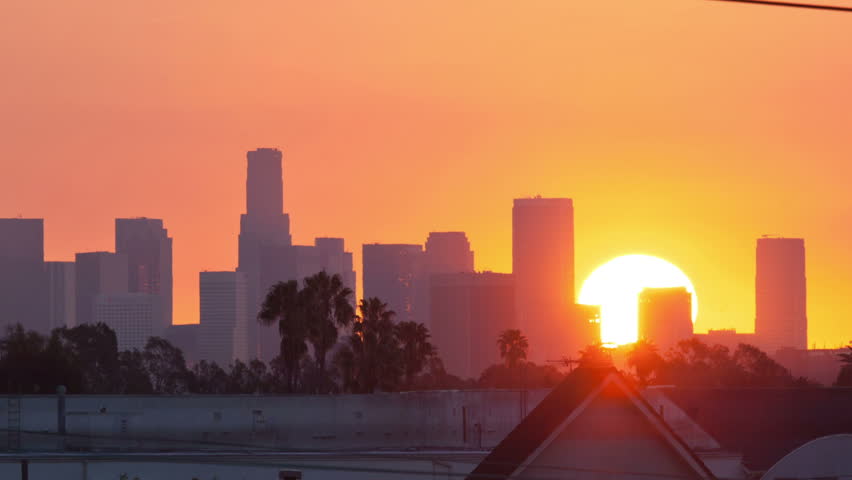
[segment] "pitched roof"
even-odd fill
[[[765,471],[794,449],[814,439],[824,436],[852,432],[852,388],[673,388],[665,388],[664,393],[719,443],[724,449],[742,453],[744,464],[751,470]]]
[[[582,367],[576,369],[551,391],[523,421],[512,430],[468,476],[468,480],[495,479],[507,479],[541,450],[568,422],[578,415],[593,398],[608,384],[616,383],[627,394],[671,445],[701,477],[707,480],[715,480],[714,476],[696,455],[677,436],[634,389],[627,383],[614,367],[602,367],[596,368]]]

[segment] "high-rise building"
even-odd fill
[[[0,327],[17,323],[21,324],[26,328],[46,333],[48,328],[46,307],[44,257],[44,219],[0,218]]]
[[[423,289],[419,290],[423,275],[423,249],[421,245],[407,244],[365,244],[362,248],[363,274],[363,293],[365,298],[376,297],[387,304],[396,314],[396,321],[418,321],[423,323],[422,312],[417,312],[417,303]]]
[[[507,329],[516,328],[514,282],[511,274],[504,274],[487,272],[475,273],[433,274],[430,279],[430,318],[432,340],[447,372],[463,378],[478,378],[486,368],[501,361],[496,341],[501,332]]]
[[[238,359],[244,361],[249,359],[247,304],[247,276],[244,272],[221,271],[217,272],[201,272],[199,276],[200,286],[200,328],[198,346],[198,360],[214,361],[221,366],[225,366]]]
[[[684,287],[674,287],[672,288],[646,288],[641,291],[639,296],[638,321],[639,338],[653,342],[663,352],[675,346],[679,341],[690,339],[693,335],[692,312],[692,294]]]
[[[756,310],[755,333],[761,347],[772,356],[781,348],[807,349],[807,306],[805,256],[804,240],[800,238],[773,238],[765,237],[757,240],[756,257]]]
[[[172,324],[173,298],[172,253],[172,240],[160,219],[138,218],[116,218],[115,223],[115,243],[116,253],[127,255],[128,262],[128,289],[130,293],[143,293],[159,296],[162,305],[160,318],[154,320],[154,335],[160,335]]]
[[[76,327],[76,285],[75,262],[66,262],[53,261],[45,262],[46,274],[47,316],[48,330],[63,327]]]
[[[529,359],[539,363],[574,354],[585,346],[585,327],[572,314],[575,298],[573,201],[567,198],[535,198],[514,199],[513,214],[513,273],[515,284],[517,319],[520,330],[529,340]]]
[[[117,294],[99,294],[95,296],[93,304],[94,322],[104,323],[115,331],[119,351],[132,350],[143,350],[149,338],[154,335],[154,324],[161,315],[162,302],[158,296],[144,293],[119,293]]]
[[[424,257],[424,268],[427,274],[442,273],[474,272],[474,253],[466,236],[465,232],[430,232],[425,244]]]
[[[340,274],[345,285],[355,291],[355,273],[352,268],[352,253],[344,251],[343,238],[317,238],[314,245],[292,245],[289,224],[289,216],[283,212],[282,154],[278,149],[262,148],[247,153],[248,162],[246,188],[246,213],[242,215],[239,239],[239,261],[237,271],[245,272],[247,283],[247,309],[249,348],[249,358],[259,358],[270,362],[280,351],[280,336],[276,327],[259,325],[256,318],[263,300],[272,285],[280,281],[301,280],[324,270],[331,274]]]
[[[100,251],[96,252],[77,253],[75,257],[76,318],[77,325],[95,322],[94,305],[96,296],[100,294],[109,295],[128,294],[128,264],[126,255],[117,253]]]
[[[343,284],[354,292],[356,291],[357,278],[353,265],[353,253],[345,251],[344,238],[317,237],[315,241],[314,247],[318,254],[320,264],[325,271],[331,275],[337,274],[341,277]],[[353,305],[355,300],[353,293]]]
[[[269,358],[261,350],[260,342],[264,337],[277,335],[276,331],[270,327],[259,326],[255,319],[268,286],[261,279],[276,277],[269,272],[270,267],[263,257],[273,254],[276,258],[282,252],[280,247],[289,247],[292,243],[288,215],[283,212],[283,178],[282,155],[281,150],[270,148],[260,148],[247,153],[246,202],[246,213],[241,215],[240,224],[238,260],[237,270],[245,273],[247,284],[247,302],[248,334],[251,357]],[[287,261],[278,259],[278,263]]]

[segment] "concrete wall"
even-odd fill
[[[302,480],[335,480],[458,479],[469,473],[485,456],[485,451],[449,455],[445,452],[422,452],[415,454],[368,452],[358,453],[290,457],[286,455],[232,456],[192,456],[185,454],[166,455],[148,454],[133,458],[110,458],[78,455],[65,458],[30,458],[28,468],[29,480],[119,480],[123,478],[130,480],[278,480],[280,471],[301,473]],[[0,479],[21,479],[20,460],[5,458],[0,461]]]
[[[27,450],[184,450],[265,447],[287,450],[328,450],[362,448],[492,448],[522,419],[523,391],[445,391],[327,396],[299,395],[285,396],[217,395],[203,396],[126,396],[66,395],[66,436],[60,439],[57,434],[57,396],[20,396],[20,450]],[[0,429],[15,430],[14,411],[10,412],[9,397],[0,397]],[[531,411],[546,394],[546,390],[527,391],[526,412]],[[16,445],[13,436],[7,433],[5,441],[0,437],[0,448]]]

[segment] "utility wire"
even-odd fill
[[[714,1],[762,5],[797,8],[836,11],[850,13],[852,13],[852,7],[847,7],[832,5],[801,3],[770,0],[711,0]]]

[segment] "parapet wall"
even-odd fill
[[[547,390],[520,391],[493,390],[489,391],[443,391],[388,393],[365,395],[296,395],[284,396],[214,395],[163,396],[69,395],[65,397],[66,436],[58,435],[58,398],[54,396],[0,397],[0,423],[6,434],[0,446],[13,449],[38,450],[68,449],[75,450],[172,450],[262,448],[286,450],[320,450],[402,448],[486,449],[495,446],[546,395]]]

